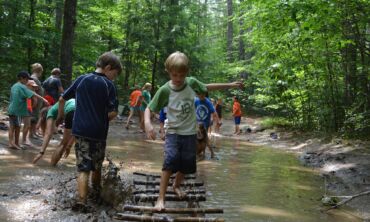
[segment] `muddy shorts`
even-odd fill
[[[76,154],[76,162],[77,168],[79,172],[84,172],[100,170],[105,157],[105,154],[106,142],[97,141],[93,141],[85,138],[78,137],[76,136],[75,152]]]
[[[182,173],[187,174],[196,173],[196,135],[185,135],[171,134],[167,134],[165,138],[164,161],[162,170],[168,170],[174,173],[178,171]]]
[[[9,125],[15,127],[19,127],[21,126],[22,118],[20,116],[10,115],[9,116]]]

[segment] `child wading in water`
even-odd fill
[[[242,87],[242,83],[237,82],[231,83],[208,84],[206,85],[194,78],[190,77],[186,77],[189,71],[189,61],[186,55],[180,52],[175,52],[170,55],[165,62],[165,68],[169,75],[171,80],[166,83],[158,90],[153,99],[149,104],[145,111],[145,128],[147,137],[154,140],[157,136],[151,122],[151,112],[159,112],[163,107],[167,106],[167,117],[168,123],[165,140],[164,155],[164,161],[162,171],[159,196],[155,206],[160,212],[164,207],[165,195],[170,177],[172,173],[176,173],[173,189],[176,194],[181,198],[186,195],[180,190],[180,186],[185,174],[196,173],[196,143],[197,135],[194,99],[197,93],[205,93],[209,90],[214,90],[225,89],[235,87]]]
[[[240,130],[240,125],[242,113],[240,104],[237,96],[234,96],[233,101],[234,99],[233,106],[233,112],[232,114],[234,118],[235,127],[235,131],[234,134],[239,135],[240,135],[241,131]]]
[[[32,79],[27,71],[21,71],[17,76],[18,82],[14,84],[11,88],[10,101],[8,109],[9,121],[9,148],[17,149],[21,149],[19,143],[20,129],[22,118],[27,118],[31,115],[27,109],[27,99],[36,97],[40,99],[47,104],[49,103],[36,93],[27,88],[26,84],[29,80],[33,80]],[[26,135],[24,135],[23,138],[26,139]]]
[[[94,190],[99,194],[101,186],[101,169],[105,156],[106,142],[109,126],[109,121],[117,116],[118,104],[116,88],[113,81],[122,70],[122,66],[118,57],[110,52],[106,52],[99,57],[96,63],[96,68],[95,72],[83,75],[77,78],[59,99],[57,123],[64,117],[64,106],[66,101],[72,98],[76,98],[76,107],[73,119],[72,129],[72,133],[75,137],[76,141],[75,148],[78,176],[77,180],[78,200],[76,204],[72,209],[78,210],[83,208],[87,202],[89,178],[90,176]]]

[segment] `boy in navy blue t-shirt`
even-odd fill
[[[96,191],[100,191],[101,181],[101,169],[105,156],[105,152],[106,142],[109,125],[109,121],[116,117],[118,112],[118,102],[116,88],[112,82],[122,70],[122,66],[118,57],[110,52],[106,52],[99,57],[96,63],[96,68],[95,72],[78,77],[59,99],[59,108],[57,121],[61,120],[64,114],[63,108],[65,101],[72,98],[76,98],[76,108],[73,120],[72,133],[76,139],[75,147],[77,167],[79,173],[77,180],[78,192],[79,196],[77,205],[82,205],[86,204],[87,199],[89,175],[91,171],[91,179],[93,187]]]

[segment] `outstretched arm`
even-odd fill
[[[214,90],[219,90],[233,88],[243,88],[243,83],[241,82],[233,82],[231,83],[216,83],[206,84],[207,90],[211,91]]]

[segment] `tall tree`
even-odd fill
[[[67,86],[71,83],[72,77],[73,54],[73,44],[75,27],[77,22],[76,18],[77,0],[65,0],[64,7],[64,12],[63,27],[61,47],[61,59],[60,57],[61,65],[60,67],[63,74],[62,76],[63,86]]]
[[[232,62],[233,58],[233,20],[233,1],[231,0],[227,0],[227,57],[229,62]]]

